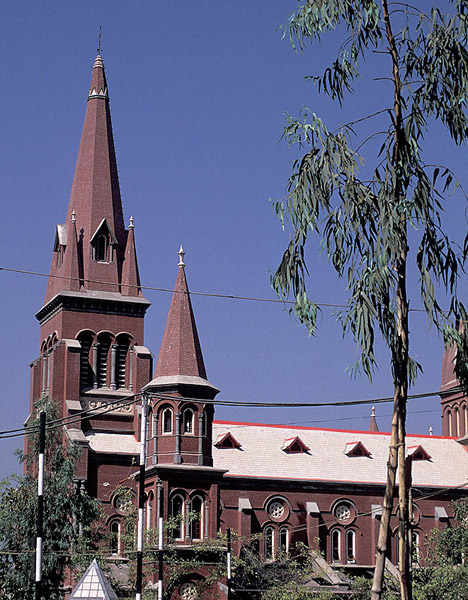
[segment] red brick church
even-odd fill
[[[152,355],[144,340],[144,318],[150,304],[141,291],[132,218],[126,227],[123,218],[109,104],[109,96],[102,58],[98,56],[94,62],[84,125],[65,223],[56,226],[53,256],[44,303],[36,315],[41,327],[40,353],[31,369],[31,411],[35,399],[47,395],[58,403],[63,418],[88,410],[86,419],[68,425],[67,436],[83,448],[76,475],[77,481],[102,502],[107,516],[107,526],[115,535],[109,553],[118,556],[122,549],[119,535],[125,507],[114,492],[119,485],[136,486],[129,476],[138,461],[142,390],[150,399],[146,481],[146,526],[156,527],[158,516],[196,514],[189,523],[183,520],[173,536],[180,546],[188,546],[232,528],[245,540],[254,540],[264,560],[273,560],[280,550],[286,551],[300,541],[312,546],[318,543],[328,563],[355,568],[373,565],[386,474],[389,434],[379,432],[374,415],[368,431],[335,430],[214,420],[217,387],[208,380],[187,284],[183,249],[179,253],[175,287],[165,331],[153,372]],[[443,365],[442,398],[443,436],[408,436],[407,450],[413,458],[415,540],[420,542],[433,527],[445,528],[453,517],[449,501],[467,493],[459,487],[466,481],[468,430],[467,398],[450,391],[455,385],[451,352],[446,352]],[[390,558],[396,563],[397,506],[391,525],[394,532]]]

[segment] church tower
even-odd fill
[[[133,218],[126,229],[124,223],[110,113],[108,89],[102,57],[98,55],[94,62],[81,140],[65,223],[56,226],[51,267],[43,306],[36,315],[41,327],[40,357],[31,365],[31,413],[36,399],[47,396],[57,404],[61,417],[69,417],[83,410],[90,410],[89,418],[67,425],[68,436],[84,446],[76,476],[88,481],[91,493],[105,500],[113,490],[112,479],[119,478],[119,468],[132,463],[136,449],[128,441],[133,435],[137,419],[131,399],[152,376],[151,354],[144,346],[144,316],[150,304],[142,295],[136,254]],[[107,483],[104,487],[96,480],[98,470]],[[108,472],[100,467],[108,464]]]
[[[443,356],[442,363],[442,374],[440,391],[442,411],[442,435],[452,437],[460,438],[468,435],[468,399],[461,388],[454,371],[456,355],[456,348],[454,345],[446,346]]]

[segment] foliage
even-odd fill
[[[96,522],[99,515],[97,503],[84,491],[78,493],[74,483],[74,472],[79,453],[77,447],[67,443],[63,438],[61,428],[49,428],[46,434],[44,481],[44,520],[42,580],[43,598],[50,600],[60,600],[64,597],[61,589],[67,569],[78,573],[91,562],[98,533]],[[0,557],[0,598],[24,600],[34,597],[34,577],[37,500],[37,483],[33,473],[38,451],[38,433],[31,433],[29,439],[30,454],[19,453],[20,460],[26,466],[26,476],[12,476],[0,482],[0,546],[2,550]],[[57,419],[57,410],[53,404],[44,399],[36,404],[36,410],[46,409],[47,422]],[[28,424],[32,430],[38,425],[38,419],[34,419]]]
[[[375,0],[307,0],[291,15],[285,33],[296,47],[302,50],[310,43],[320,41],[323,34],[337,29],[341,36],[337,57],[321,74],[309,77],[321,91],[345,106],[346,97],[360,77],[361,63],[374,63],[370,55],[387,55],[392,59],[384,64],[374,85],[382,87],[382,106],[371,115],[364,114],[332,131],[319,116],[306,107],[297,118],[288,115],[283,135],[286,140],[305,153],[294,162],[286,199],[274,203],[284,228],[288,222],[292,229],[292,236],[272,281],[275,291],[282,298],[295,297],[294,314],[314,334],[319,307],[310,299],[306,284],[308,273],[305,249],[310,233],[318,234],[322,251],[328,256],[338,276],[345,279],[349,293],[347,308],[338,314],[344,334],[351,333],[359,349],[359,359],[353,371],[362,370],[370,379],[376,366],[374,346],[376,330],[380,332],[391,352],[394,378],[398,373],[401,350],[398,289],[406,272],[406,259],[410,246],[415,247],[414,258],[422,303],[430,321],[443,333],[446,343],[467,344],[455,321],[465,316],[464,308],[457,296],[457,284],[468,250],[468,237],[458,246],[451,241],[442,226],[443,200],[457,189],[458,183],[449,168],[425,164],[422,147],[429,126],[439,120],[457,145],[467,139],[468,54],[466,50],[468,23],[466,0],[453,0],[454,14],[445,14],[437,7],[426,13],[403,3],[395,4],[387,16]],[[407,355],[405,359],[410,381],[414,379],[420,366]],[[439,285],[450,296],[448,311],[443,309],[437,294]],[[460,378],[465,373],[468,355],[460,353],[457,367]],[[389,79],[395,89],[387,88]],[[366,88],[366,96],[375,94]]]

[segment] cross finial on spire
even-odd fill
[[[76,213],[74,209],[71,214],[71,222],[74,223],[76,222]]]
[[[102,26],[99,27],[98,45],[97,52],[99,56],[101,53],[101,42],[102,30]]]
[[[184,257],[185,253],[183,249],[183,246],[181,245],[178,253],[180,261],[179,259],[179,261],[178,266],[183,267],[185,266],[184,259]]]
[[[134,219],[132,215],[129,220],[129,229],[134,229]]]

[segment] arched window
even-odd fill
[[[119,336],[117,340],[117,346],[116,353],[117,351],[116,362],[116,385],[117,389],[125,389],[129,387],[127,384],[128,379],[127,374],[127,361],[130,342],[128,337],[124,336]]]
[[[459,409],[457,406],[455,409],[455,433],[456,437],[460,437],[460,416]]]
[[[116,554],[120,554],[121,550],[121,528],[119,520],[112,520],[109,527],[110,535],[110,549],[111,553]]]
[[[274,560],[274,527],[268,526],[264,531],[264,554],[265,560]]]
[[[413,530],[412,535],[412,557],[413,563],[419,565],[420,559],[420,536],[418,531]]]
[[[281,527],[279,530],[279,548],[281,553],[288,553],[289,549],[289,532],[287,527]]]
[[[334,529],[331,534],[331,548],[332,562],[341,562],[341,531],[338,529]]]
[[[199,496],[195,496],[191,502],[191,535],[192,539],[197,540],[201,540],[203,537],[203,510],[204,504],[203,499]]]
[[[108,236],[104,234],[97,235],[95,246],[95,260],[99,262],[108,262]]]
[[[468,412],[467,407],[468,406],[464,405],[462,411],[463,409],[463,415],[464,431],[464,435],[468,435]]]
[[[351,529],[346,532],[346,563],[356,563],[355,552],[355,531]]]
[[[97,351],[97,377],[98,387],[102,388],[104,387],[108,387],[108,367],[110,344],[110,338],[107,336],[101,336],[99,340]]]
[[[448,436],[451,437],[452,435],[452,413],[449,409],[446,414],[446,416],[448,423]]]
[[[162,416],[162,433],[165,434],[171,434],[173,430],[173,413],[171,409],[167,408],[163,411]]]
[[[183,433],[186,434],[192,434],[194,430],[193,424],[194,420],[194,413],[192,409],[188,408],[186,408],[183,413]]]
[[[184,498],[179,494],[177,494],[172,497],[170,507],[171,509],[170,513],[173,521],[172,535],[174,539],[179,540],[184,539],[184,513],[185,503]]]
[[[153,506],[153,502],[154,498],[153,492],[150,492],[148,496],[148,497],[146,505],[146,529],[150,529],[152,525]]]
[[[93,335],[88,331],[77,336],[81,346],[80,353],[80,388],[83,390],[91,388],[93,384],[93,373],[90,361],[90,353],[93,340]]]

